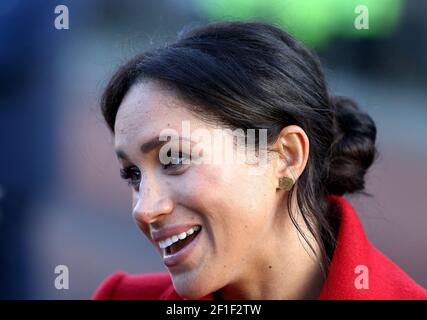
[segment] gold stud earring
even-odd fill
[[[294,183],[293,179],[285,176],[279,179],[279,188],[282,190],[289,191],[292,187]]]

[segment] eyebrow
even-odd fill
[[[192,140],[185,137],[175,136],[169,136],[171,135],[165,137],[169,138],[165,141],[160,140],[160,136],[155,137],[146,142],[141,145],[140,150],[141,152],[145,154],[150,152],[151,151],[164,145],[164,144],[173,140],[179,140],[180,142],[183,140],[188,141],[194,143]],[[116,150],[117,157],[121,159],[128,159],[128,157],[126,153],[122,150],[118,149],[119,150]]]

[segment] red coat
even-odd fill
[[[324,300],[331,299],[427,299],[427,291],[414,281],[394,263],[371,244],[368,240],[362,226],[354,209],[344,198],[332,195],[329,201],[335,201],[340,207],[341,222],[337,238],[337,242],[332,261],[328,271],[328,275],[318,299]],[[168,272],[164,272],[136,275],[130,275],[120,272],[111,275],[103,281],[94,294],[92,299],[142,299],[165,300],[184,300],[175,291]],[[200,299],[207,300],[213,299],[212,295],[208,295]]]

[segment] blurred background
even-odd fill
[[[368,174],[366,189],[374,197],[356,196],[347,197],[359,213],[371,241],[419,283],[427,288],[427,154],[427,1],[373,0],[280,0],[159,0],[153,1],[115,0],[69,1],[36,0],[32,1],[4,0],[0,2],[0,250],[0,299],[88,299],[104,277],[118,270],[134,273],[166,271],[159,256],[132,221],[130,190],[119,177],[119,167],[112,148],[112,137],[103,122],[99,109],[99,95],[117,66],[139,52],[171,42],[183,27],[214,21],[239,19],[268,21],[282,26],[320,54],[331,93],[351,96],[372,116],[377,125],[380,156]],[[69,290],[59,290],[54,287],[56,265],[66,265],[69,270]],[[69,29],[56,30],[54,23],[56,5],[66,5],[69,13]],[[357,29],[354,22],[360,14],[355,9],[359,4],[368,9],[369,29]]]

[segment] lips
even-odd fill
[[[166,266],[170,268],[177,266],[186,260],[191,255],[199,241],[204,228],[200,228],[200,230],[184,240],[187,240],[185,244],[179,248],[179,250],[173,253],[169,250],[165,249],[162,250],[163,256],[163,261]]]
[[[193,227],[192,227],[186,231],[181,233],[177,235],[173,235],[173,236],[162,241],[159,241],[159,247],[162,249],[166,248],[168,250],[173,253],[174,252],[179,250],[179,248],[183,247],[185,243],[189,242],[189,239],[193,237],[201,228],[201,227],[197,225]]]
[[[160,250],[162,254],[164,264],[169,268],[176,266],[184,261],[190,255],[198,241],[203,230],[202,226],[200,224],[189,223],[185,224],[163,227],[159,229],[151,229],[151,237],[154,241],[156,245]],[[183,236],[179,237],[179,241],[177,241],[176,236],[187,232],[190,229],[196,230],[184,238],[186,239],[181,239]],[[170,242],[171,238],[175,240],[172,245]]]
[[[158,230],[153,230],[151,231],[151,235],[152,239],[156,242],[162,241],[175,235],[181,234],[181,233],[185,232],[192,227],[198,225],[193,223],[189,223],[187,224],[178,225],[174,226],[164,227]]]

